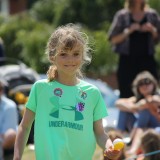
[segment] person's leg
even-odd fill
[[[119,117],[117,127],[117,129],[121,131],[122,133],[127,131],[130,132],[131,131],[133,127],[135,122],[136,122],[136,118],[135,118],[134,114],[130,113],[129,112],[119,111]]]
[[[9,131],[8,129],[4,135],[3,144],[3,148],[6,149],[12,149],[14,146],[16,135],[16,131],[12,130],[14,129],[9,129]]]
[[[126,152],[126,156],[129,157],[135,155],[138,150],[140,146],[141,141],[141,137],[143,133],[143,129],[141,128],[135,128],[135,131],[131,146],[129,150],[127,151]]]
[[[158,122],[158,121],[154,115],[152,115],[148,109],[146,109],[139,112],[139,118],[137,120],[137,127],[140,128],[154,128],[160,126],[160,122]]]
[[[117,80],[120,93],[120,98],[128,98],[134,95],[132,91],[132,83],[135,78],[139,72],[139,65],[143,62],[138,60],[140,59],[138,59],[128,55],[127,56],[125,55],[120,55],[119,60],[117,74]]]
[[[149,55],[151,56],[143,57],[143,59],[141,59],[141,62],[144,61],[142,62],[144,63],[140,63],[140,67],[139,72],[146,70],[150,72],[157,80],[159,83],[159,79],[158,68],[157,63],[155,59],[154,55]]]
[[[150,117],[150,113],[148,109],[143,109],[145,110],[139,111],[136,127],[139,128],[144,128],[149,127]]]
[[[140,138],[142,133],[145,128],[154,128],[158,126],[159,124],[159,123],[156,119],[149,111],[149,110],[146,109],[139,112],[139,117],[138,117],[136,126],[135,131],[133,137],[132,143],[130,148],[126,153],[126,154],[131,155],[135,154],[137,151],[139,147],[140,143]]]
[[[131,89],[131,85],[133,80],[133,76],[129,74],[131,73],[127,71],[123,71],[125,70],[125,67],[124,66],[120,66],[117,72],[117,76],[118,88],[120,92],[120,98],[128,98],[134,95],[133,94],[133,93]],[[127,79],[126,77],[127,74]]]
[[[9,159],[13,159],[14,147],[15,140],[16,136],[16,131],[12,130],[14,129],[11,129],[7,130],[3,137],[3,145],[2,143],[3,147],[3,153],[4,159],[7,159],[5,160]]]
[[[149,127],[149,128],[153,128],[160,127],[160,123],[156,118],[156,117],[149,112],[150,114]]]

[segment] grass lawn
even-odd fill
[[[34,150],[31,150],[28,145],[25,149],[22,159],[23,160],[35,160],[35,155]]]
[[[31,150],[28,145],[25,149],[22,159],[23,160],[35,160],[35,154],[33,149]],[[102,153],[102,151],[99,147],[98,145],[97,147],[95,153],[92,160],[103,160]]]

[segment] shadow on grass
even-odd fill
[[[26,146],[22,159],[23,160],[37,160],[35,158],[35,154],[34,150],[29,148],[30,147]],[[102,151],[98,145],[97,144],[95,152],[93,156],[93,159],[91,160],[102,160],[103,159],[102,152]]]
[[[29,149],[29,146],[26,146],[22,159],[23,160],[35,160],[35,154],[34,150]]]

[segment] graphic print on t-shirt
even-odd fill
[[[83,114],[84,108],[85,110],[85,103],[82,101],[85,100],[87,96],[86,92],[80,90],[78,94],[78,96],[76,96],[76,104],[75,104],[72,106],[66,104],[64,105],[65,104],[60,104],[59,101],[62,96],[63,92],[64,91],[60,88],[56,88],[55,90],[54,88],[54,97],[53,95],[50,99],[51,104],[54,106],[51,111],[50,116],[54,117],[55,118],[59,118],[60,112],[61,110],[65,110],[69,112],[73,112],[74,116],[74,121],[79,121],[84,119]]]

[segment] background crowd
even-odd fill
[[[129,149],[124,153],[128,157],[138,154],[138,150],[141,143],[142,150],[145,152],[149,152],[149,149],[145,149],[144,139],[148,141],[146,145],[151,145],[148,138],[143,138],[141,139],[143,131],[150,128],[154,128],[160,127],[160,116],[159,109],[160,105],[159,88],[159,78],[157,64],[155,58],[155,47],[158,42],[159,44],[160,36],[160,18],[158,14],[154,9],[150,8],[146,0],[126,0],[125,3],[124,8],[118,11],[115,15],[111,26],[109,32],[109,40],[110,40],[114,50],[119,56],[119,61],[117,73],[117,77],[120,93],[120,99],[116,101],[116,105],[120,111],[117,128],[124,136],[128,132],[131,140]],[[154,155],[147,159],[156,159]],[[150,148],[150,152],[155,150],[154,148]],[[158,139],[157,147],[160,142]],[[160,149],[158,146],[156,150]]]

